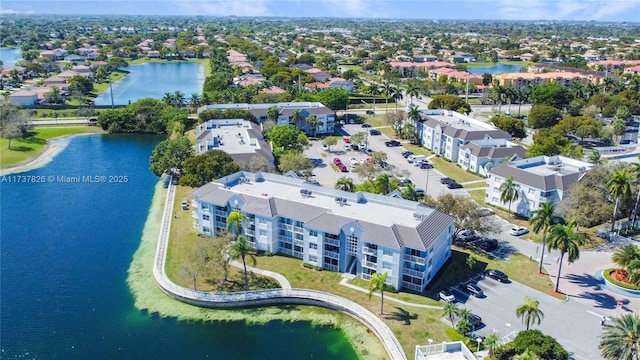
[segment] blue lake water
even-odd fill
[[[19,48],[0,48],[0,62],[1,60],[4,65],[10,66],[14,66],[21,58],[22,60],[21,53],[21,52]]]
[[[115,105],[125,105],[140,99],[149,97],[159,99],[163,97],[165,93],[172,93],[176,91],[181,91],[187,99],[192,93],[201,94],[204,81],[204,67],[202,64],[193,62],[168,62],[164,63],[145,63],[137,65],[131,65],[123,69],[129,72],[127,76],[112,84],[113,99]],[[108,88],[95,99],[95,105],[111,105],[111,94]]]
[[[313,326],[306,322],[288,323],[272,322],[262,326],[247,326],[243,323],[217,323],[185,322],[157,317],[136,309],[126,281],[127,273],[133,255],[138,247],[157,179],[148,169],[148,159],[154,146],[161,138],[149,136],[92,135],[73,138],[68,147],[44,167],[20,175],[67,176],[127,175],[129,182],[120,184],[70,183],[49,182],[42,184],[0,182],[0,270],[1,276],[0,297],[0,359],[232,359],[357,359],[355,352],[340,330]]]
[[[467,71],[472,74],[477,74],[481,75],[485,73],[488,73],[493,75],[502,73],[513,72],[519,72],[522,66],[518,65],[514,65],[501,63],[497,63],[493,66],[489,67],[467,67]]]

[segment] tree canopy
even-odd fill
[[[573,98],[569,90],[564,85],[554,82],[545,83],[538,86],[530,93],[530,100],[537,106],[542,105],[551,106],[559,109],[563,109],[570,103]]]
[[[546,105],[539,105],[532,108],[529,114],[528,121],[528,125],[534,129],[541,128],[549,128],[555,125],[559,122],[562,117],[561,111],[556,108],[552,106]]]
[[[194,152],[190,140],[185,136],[181,136],[175,139],[167,139],[157,144],[150,158],[150,169],[157,177],[165,173],[181,173],[183,168],[183,164],[185,160],[193,156]]]
[[[229,154],[221,150],[211,150],[201,155],[191,157],[184,161],[183,171],[183,175],[180,179],[180,185],[195,187],[199,187],[209,182],[219,178],[236,172],[240,170],[239,165],[235,163]]]
[[[491,123],[502,130],[508,133],[515,138],[519,138],[521,139],[527,136],[525,129],[524,122],[521,120],[516,118],[505,116],[501,116],[492,118]]]
[[[267,133],[267,138],[273,145],[275,154],[278,155],[286,151],[295,151],[300,152],[304,150],[309,144],[307,136],[295,126],[291,125],[277,125]]]

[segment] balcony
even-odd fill
[[[293,244],[297,246],[304,247],[304,241],[302,240],[295,240],[294,239]]]
[[[417,264],[420,265],[424,265],[426,264],[426,260],[423,258],[407,254],[404,254],[403,259],[406,261],[412,262]]]
[[[338,239],[334,239],[326,238],[324,239],[324,243],[330,245],[334,246],[338,246],[339,248],[340,242]]]
[[[363,267],[365,267],[373,269],[377,269],[377,264],[369,261],[363,260],[362,259],[361,263]]]
[[[420,285],[414,284],[409,282],[403,281],[402,286],[405,288],[415,291],[420,291],[422,290]]]
[[[365,280],[370,280],[372,275],[364,273],[360,276]]]
[[[293,231],[298,233],[302,233],[304,232],[304,228],[302,227],[294,226]]]
[[[303,252],[295,251],[293,251],[292,254],[294,257],[299,258],[303,258]]]
[[[425,273],[422,271],[418,271],[405,268],[403,270],[403,274],[422,279],[424,279],[424,277]]]
[[[247,229],[245,229],[245,235],[251,236],[254,237],[255,235],[255,230]]]
[[[338,252],[326,251],[325,250],[324,255],[330,258],[339,259],[340,255]]]
[[[192,217],[196,219],[198,219],[199,218],[197,210],[193,210],[192,213]]]
[[[328,264],[324,263],[326,264],[323,264],[323,268],[327,270],[337,272],[339,269],[337,265]]]
[[[369,247],[363,247],[362,251],[364,254],[376,256],[377,254],[377,249],[367,248]]]
[[[293,225],[280,223],[279,226],[280,229],[284,229],[289,231],[293,231]]]

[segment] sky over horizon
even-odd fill
[[[179,15],[238,16],[314,17],[421,19],[456,19],[511,20],[546,20],[640,22],[640,0],[447,0],[252,0],[65,0],[1,0],[0,5],[0,14],[40,14],[97,15]]]

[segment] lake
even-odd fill
[[[467,67],[467,71],[472,74],[477,74],[481,75],[485,73],[488,73],[493,75],[502,73],[513,72],[519,72],[522,67],[521,65],[516,65],[500,63],[496,63],[494,66],[488,67]]]
[[[14,66],[21,59],[22,59],[21,55],[21,51],[20,48],[0,48],[0,62],[1,60],[4,65],[10,66]]]
[[[295,359],[357,359],[357,355],[341,330],[322,326],[313,326],[308,322],[283,323],[278,321],[249,326],[241,322],[221,323],[217,322],[179,321],[138,310],[126,281],[128,268],[140,243],[141,235],[158,178],[148,170],[148,158],[160,137],[132,135],[91,135],[73,138],[65,149],[44,167],[19,175],[44,176],[46,183],[9,183],[6,176],[0,184],[0,239],[0,272],[2,276],[0,290],[0,358],[5,359],[236,359],[258,360]],[[64,177],[128,175],[126,183],[71,183],[59,181]]]
[[[145,63],[131,66],[121,69],[130,72],[127,76],[112,85],[113,99],[114,105],[125,105],[140,99],[149,97],[160,99],[167,93],[172,93],[176,91],[181,91],[187,99],[193,93],[201,94],[204,81],[204,65],[194,62],[181,62]],[[95,98],[95,104],[100,106],[111,105],[111,94],[108,88]]]

